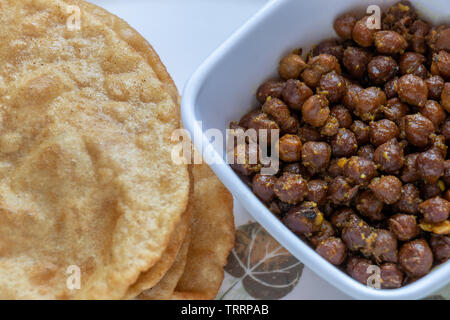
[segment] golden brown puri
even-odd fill
[[[121,298],[141,273],[159,261],[186,206],[189,192],[188,166],[173,164],[170,154],[174,143],[170,141],[170,133],[179,126],[178,107],[157,74],[144,59],[108,28],[88,15],[82,15],[81,31],[69,31],[66,27],[67,5],[59,0],[0,1],[0,34],[5,40],[0,43],[0,184],[0,297],[17,299],[56,298]],[[66,268],[74,264],[81,268],[81,290],[69,290],[66,286]]]
[[[185,269],[190,241],[192,236],[191,229],[189,229],[182,246],[179,251],[175,261],[171,267],[161,280],[155,286],[148,290],[144,291],[139,295],[135,298],[142,300],[166,300],[170,299],[174,291],[177,284]]]
[[[145,290],[155,287],[159,283],[162,278],[167,276],[167,274],[173,265],[180,258],[177,258],[180,250],[186,241],[188,241],[188,233],[191,221],[191,210],[186,209],[181,220],[176,227],[176,229],[172,234],[166,248],[159,261],[147,271],[141,273],[135,283],[129,287],[123,299],[133,299]]]
[[[168,289],[172,281],[174,287],[178,281],[175,277],[183,272],[186,259],[187,250],[190,239],[190,232],[192,220],[193,198],[194,187],[193,182],[192,165],[189,165],[189,171],[191,180],[189,200],[185,211],[180,221],[171,236],[167,246],[159,261],[151,268],[141,273],[135,283],[129,287],[123,299],[133,299],[146,290],[157,287],[160,289],[153,290],[155,297],[161,297]],[[179,252],[185,247],[185,252]],[[171,277],[163,281],[160,280]]]
[[[193,165],[194,187],[192,234],[185,269],[171,299],[211,299],[215,298],[223,280],[224,274],[223,268],[226,264],[228,256],[234,245],[234,231],[233,198],[229,192],[206,164]]]
[[[193,165],[194,185],[194,193],[190,200],[193,217],[190,235],[190,241],[187,253],[181,250],[175,263],[158,285],[140,294],[137,298],[150,300],[163,299],[214,299],[223,280],[224,273],[223,268],[226,263],[229,254],[234,245],[234,231],[233,200],[231,195],[205,163],[200,165]]]
[[[72,3],[78,3],[82,8],[86,9],[98,19],[110,27],[120,35],[120,37],[126,41],[141,54],[145,57],[151,57],[156,54],[151,46],[133,29],[125,22],[119,18],[109,13],[105,10],[89,3],[77,0]],[[167,297],[168,289],[173,286],[167,283],[173,284],[175,277],[177,277],[181,269],[181,265],[186,263],[179,260],[169,273],[157,287],[150,290],[141,296],[146,296],[147,299],[159,299]],[[163,79],[169,78],[170,80],[168,86],[174,88],[173,81],[171,81],[170,76],[164,75]],[[234,225],[232,221],[231,225],[232,229]],[[214,177],[215,182],[219,180]],[[217,289],[219,287],[222,280],[221,279]],[[228,216],[232,214],[232,209]],[[161,292],[162,289],[164,293]],[[200,294],[205,294],[201,292]]]
[[[78,0],[63,0],[67,3],[79,6],[82,10],[84,10],[117,33],[120,38],[126,42],[143,57],[154,71],[160,81],[164,84],[165,88],[169,93],[175,103],[180,104],[180,97],[178,91],[174,82],[160,58],[154,49],[144,37],[143,37],[125,21],[122,19],[104,9],[86,1]]]
[[[161,62],[158,56],[150,44],[130,26],[123,20],[103,9],[93,4],[82,1],[74,0],[64,2],[79,6],[83,14],[92,16],[110,28],[123,40],[129,44],[131,48],[141,55],[155,72],[160,80],[166,87],[174,102],[179,106],[179,96],[175,85],[172,79]],[[174,262],[184,240],[187,227],[190,222],[190,215],[187,208],[184,216],[176,228],[176,232],[172,233],[169,243],[160,260],[151,268],[142,273],[133,285],[127,290],[126,294],[123,298],[128,299],[133,298],[143,291],[151,288],[157,284],[169,269]],[[191,192],[194,190],[191,185]]]

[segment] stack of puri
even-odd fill
[[[172,161],[172,151],[178,142],[171,139],[174,130],[181,128],[178,92],[174,83],[151,45],[121,19],[87,2],[67,0],[0,0],[0,180],[0,299],[211,299],[215,297],[223,279],[223,268],[234,241],[233,206],[232,197],[206,164],[192,165]],[[79,27],[69,26],[79,17]]]

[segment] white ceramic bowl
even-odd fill
[[[288,229],[265,207],[225,162],[224,151],[219,145],[211,144],[205,133],[206,129],[217,128],[224,132],[231,121],[237,120],[249,110],[256,106],[255,92],[259,84],[275,75],[277,63],[283,55],[297,47],[308,50],[310,45],[326,38],[335,37],[332,24],[337,16],[350,10],[364,12],[369,4],[376,4],[385,7],[397,1],[378,1],[348,0],[344,1],[326,0],[303,1],[297,0],[278,0],[270,2],[214,52],[194,74],[185,87],[182,102],[182,116],[184,125],[195,138],[194,143],[198,147],[210,145],[212,151],[206,157],[218,159],[218,163],[212,165],[213,170],[226,186],[262,226],[276,239],[301,261],[320,276],[339,289],[355,298],[364,299],[416,299],[424,297],[443,287],[450,281],[450,261],[440,266],[428,275],[413,283],[402,288],[390,290],[379,290],[368,287],[359,283],[326,261]],[[446,0],[413,0],[412,2],[424,17],[435,22],[450,21],[450,8]]]

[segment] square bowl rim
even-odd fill
[[[444,287],[450,280],[450,260],[440,265],[426,276],[412,283],[397,289],[375,289],[361,284],[321,257],[309,246],[286,227],[269,210],[250,190],[240,178],[214,149],[210,148],[214,157],[218,162],[210,165],[212,169],[219,178],[251,215],[260,224],[281,244],[297,258],[319,276],[341,291],[357,299],[417,299],[422,298]],[[184,87],[181,105],[181,113],[183,125],[194,137],[193,142],[196,148],[212,145],[199,126],[195,111],[196,102],[204,83],[215,67],[244,37],[249,35],[281,5],[290,0],[271,0],[254,15],[214,51],[201,65],[190,78]],[[197,132],[201,132],[200,138],[196,136]]]

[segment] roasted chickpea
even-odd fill
[[[374,161],[379,165],[381,170],[387,173],[392,174],[397,172],[403,167],[404,161],[403,150],[402,148],[395,138],[394,138],[377,147],[374,153]]]
[[[326,123],[324,125],[321,129],[320,133],[322,134],[320,135],[331,137],[337,134],[337,133],[339,129],[339,122],[337,118],[333,116],[330,115],[327,119]]]
[[[331,160],[327,170],[327,174],[331,177],[335,178],[335,177],[343,175],[343,167],[344,163],[341,161],[346,161],[346,159],[344,158],[339,159],[335,158]]]
[[[346,257],[346,247],[340,238],[330,237],[320,242],[316,249],[316,252],[332,264],[335,265],[341,265],[344,261]]]
[[[350,128],[351,130],[355,135],[356,140],[359,145],[367,144],[369,142],[370,136],[370,126],[365,123],[364,122],[359,120],[355,120],[351,126]]]
[[[275,198],[274,187],[276,181],[276,177],[271,175],[266,175],[256,174],[253,178],[252,183],[252,187],[253,191],[261,200],[265,202],[269,202],[273,200]]]
[[[401,77],[398,81],[398,88],[397,92],[401,100],[409,104],[420,107],[424,106],[427,100],[428,96],[428,87],[423,79],[415,75],[408,74]]]
[[[412,153],[414,154],[409,154],[405,156],[405,160],[401,175],[401,180],[406,183],[409,183],[414,182],[420,179],[420,175],[416,168],[416,161],[419,154],[417,153]]]
[[[327,54],[335,56],[339,61],[342,61],[344,49],[343,45],[341,43],[334,39],[329,39],[331,40],[324,40],[319,43],[313,48],[312,52],[312,56],[317,56],[321,54]]]
[[[446,82],[448,83],[445,83],[441,94],[441,106],[446,110],[444,111],[450,112],[450,82]]]
[[[367,68],[368,63],[370,62],[371,56],[366,50],[355,47],[349,47],[345,49],[343,59],[343,65],[351,76],[357,79],[361,79],[365,75]]]
[[[447,144],[450,143],[450,117],[447,117],[443,124],[441,128],[441,132],[444,137]]]
[[[353,257],[347,261],[347,271],[352,278],[365,285],[367,285],[369,277],[373,274],[370,271],[369,267],[373,265],[373,263],[366,259],[358,257]]]
[[[354,113],[358,116],[363,120],[373,120],[376,114],[382,106],[386,104],[386,96],[383,91],[376,87],[369,87],[358,92],[355,98],[355,109]]]
[[[270,144],[271,142],[272,130],[280,130],[280,128],[276,122],[269,117],[266,113],[258,111],[252,111],[243,117],[240,122],[239,125],[247,129],[252,129],[256,131],[256,137],[252,138],[256,140],[259,136],[263,135],[267,137],[267,143]],[[263,131],[260,132],[260,130],[266,130],[265,132]]]
[[[342,127],[332,139],[331,142],[331,147],[333,155],[337,157],[347,157],[355,154],[358,148],[358,145],[355,134],[351,131]]]
[[[352,219],[347,222],[342,230],[342,239],[347,247],[351,251],[363,251],[367,253],[371,252],[376,234],[374,234],[372,228],[365,222],[361,218],[357,219]]]
[[[431,250],[427,242],[423,239],[418,239],[406,243],[402,246],[399,252],[399,263],[402,269],[411,276],[416,277],[420,277],[426,275],[430,270],[432,266],[433,262],[433,255]]]
[[[419,20],[414,21],[410,29],[410,33],[412,33],[413,37],[410,41],[411,43],[410,42],[411,49],[415,52],[421,53],[425,53],[427,49],[426,44],[425,38],[429,32],[430,28],[429,24],[422,20],[418,19]]]
[[[349,109],[350,111],[354,111],[355,109],[356,102],[357,96],[363,89],[361,86],[350,83],[347,83],[347,90],[342,99],[342,101],[343,105]]]
[[[410,110],[407,104],[403,103],[399,98],[393,98],[389,100],[388,99],[386,106],[382,107],[381,109],[386,118],[398,124],[404,116],[406,116],[410,111]]]
[[[365,16],[365,17],[357,21],[352,31],[352,36],[353,40],[361,46],[364,47],[369,47],[373,44],[374,40],[374,35],[376,30],[374,29],[369,28],[368,23],[369,16]]]
[[[413,21],[417,19],[417,14],[415,10],[408,1],[401,1],[395,4],[388,9],[382,21],[382,28],[385,29],[395,30],[403,35],[407,36],[409,29],[410,25]]]
[[[309,239],[309,240],[314,247],[317,247],[322,241],[334,236],[335,232],[333,227],[331,223],[326,220],[324,220],[320,228],[320,230],[313,234]]]
[[[257,100],[262,104],[265,103],[268,97],[275,98],[280,98],[285,85],[285,83],[277,81],[268,81],[264,83],[258,88],[256,95]]]
[[[264,103],[262,107],[262,111],[271,116],[274,121],[278,124],[282,132],[292,133],[296,133],[299,127],[299,123],[297,118],[291,114],[290,110],[284,102],[277,98],[272,98],[274,99],[269,99]]]
[[[372,145],[368,144],[370,145],[365,145],[360,147],[357,153],[357,156],[372,161],[374,161],[374,153],[375,151]]]
[[[335,31],[339,37],[343,39],[348,40],[352,39],[352,32],[357,20],[353,15],[347,14],[344,16],[340,17],[336,19],[333,26]]]
[[[338,121],[340,127],[349,129],[353,122],[353,121],[352,117],[348,109],[342,105],[336,105],[332,107],[330,111],[330,115],[334,116]]]
[[[394,31],[377,31],[374,36],[374,41],[377,51],[383,54],[391,55],[399,53],[403,53],[406,49],[408,45],[407,41],[403,37],[403,36],[398,33]]]
[[[302,148],[301,154],[302,156],[302,162],[305,167],[309,169],[310,172],[314,174],[325,170],[328,166],[330,160],[331,154],[331,149],[329,145],[325,142],[314,142],[310,141],[305,143]]]
[[[303,202],[302,204],[295,206],[288,211],[287,215],[283,219],[283,223],[291,230],[295,233],[299,235],[310,235],[315,232],[319,231],[324,220],[322,212],[321,213],[317,206],[314,202]]]
[[[427,200],[423,202],[419,205],[419,210],[423,216],[426,222],[433,223],[439,223],[444,221],[449,218],[450,210],[450,202],[438,196]]]
[[[439,103],[433,100],[428,100],[420,111],[421,114],[433,122],[435,128],[438,128],[443,121],[445,120],[446,116],[446,114]]]
[[[280,200],[289,204],[296,204],[302,201],[306,197],[308,193],[307,184],[306,180],[299,174],[294,174],[286,173],[276,180],[274,187],[274,191],[276,195]]]
[[[421,183],[420,186],[421,197],[426,200],[437,196],[441,196],[442,195],[442,191],[439,185],[439,180],[437,183],[429,184],[425,183]]]
[[[281,94],[283,99],[289,107],[295,110],[301,110],[302,105],[307,99],[313,95],[312,91],[305,83],[298,81],[300,80],[289,79],[285,84]]]
[[[431,144],[430,148],[435,150],[437,152],[444,158],[446,158],[447,154],[447,150],[448,148],[445,142],[445,136],[441,135],[431,134],[433,135],[430,135]]]
[[[324,125],[328,118],[330,112],[328,100],[322,95],[318,94],[310,97],[305,102],[302,107],[302,117],[303,121],[304,121],[312,126],[316,127],[320,127]]]
[[[395,77],[390,80],[384,85],[384,91],[386,95],[387,99],[389,99],[397,97],[398,83],[398,77]]]
[[[396,124],[392,121],[387,119],[383,119],[376,122],[370,122],[370,140],[373,145],[377,146],[382,144],[390,140],[398,137],[400,133],[399,129]]]
[[[383,220],[386,216],[382,213],[383,207],[383,202],[376,197],[372,191],[366,190],[359,195],[356,202],[356,207],[359,213],[363,216],[368,218],[373,221],[379,221]]]
[[[421,54],[414,52],[406,52],[401,56],[399,64],[400,72],[403,75],[408,74],[412,74],[424,79],[427,77],[428,73],[424,64],[426,62],[426,58]]]
[[[450,51],[450,28],[446,27],[447,26],[443,26],[438,28],[436,36],[431,41],[430,45],[433,49],[437,51],[442,50]]]
[[[321,77],[319,82],[318,89],[321,93],[325,95],[327,99],[330,103],[335,103],[340,101],[345,93],[347,89],[346,84],[342,76],[341,76],[334,70],[326,74]]]
[[[356,215],[354,211],[350,208],[341,208],[333,213],[331,216],[331,220],[330,220],[332,225],[339,230],[342,230],[347,224],[350,220],[355,219],[359,219],[358,221],[361,219],[356,216]]]
[[[354,184],[359,185],[366,186],[377,174],[377,169],[374,162],[357,156],[353,156],[345,163],[343,172],[345,177]]]
[[[413,184],[409,183],[402,186],[402,190],[400,199],[394,204],[395,208],[399,211],[404,213],[413,214],[418,214],[418,206],[421,202],[419,189]]]
[[[281,59],[278,67],[278,71],[281,78],[288,80],[289,79],[297,79],[301,73],[307,66],[306,62],[305,62],[299,54],[291,53]]]
[[[298,162],[293,162],[295,163],[289,163],[285,164],[282,168],[282,173],[288,173],[301,174],[303,177],[304,175],[304,169],[302,165]]]
[[[308,67],[302,72],[301,77],[304,82],[311,88],[315,88],[319,83],[321,77],[325,74],[330,72],[334,70],[339,74],[341,74],[341,70],[340,65],[338,60],[335,56],[328,54],[322,54],[310,58],[308,62]]]
[[[396,62],[392,57],[384,56],[376,56],[370,61],[367,67],[369,77],[371,81],[375,84],[384,84],[390,79],[395,76],[398,71],[398,66]]]
[[[444,50],[442,50],[433,55],[432,63],[431,68],[431,73],[434,75],[439,75],[448,80],[450,77],[450,53]]]
[[[428,98],[434,100],[440,100],[442,92],[444,86],[444,82],[443,78],[437,75],[434,75],[425,80],[428,90]]]
[[[377,229],[372,233],[375,234],[373,243],[370,252],[374,258],[377,263],[386,262],[391,262],[395,263],[398,262],[398,251],[397,246],[398,246],[396,237],[393,233],[387,230],[383,229]]]
[[[298,161],[301,156],[301,152],[302,144],[300,139],[297,135],[287,134],[280,138],[279,143],[279,157],[282,161],[291,162]]]
[[[317,180],[312,180],[308,181],[308,193],[307,200],[310,201],[317,203],[318,205],[322,205],[325,204],[327,197],[327,191],[328,189],[327,182],[323,180],[315,179]]]
[[[398,240],[403,241],[408,241],[418,236],[420,231],[416,220],[416,216],[412,215],[404,214],[397,214],[389,218],[388,222],[389,228],[396,236]]]
[[[245,144],[236,145],[234,149],[234,163],[230,164],[232,168],[241,174],[245,176],[249,176],[260,171],[262,166],[259,161],[259,152],[257,148],[250,148],[248,144],[244,143]]]
[[[450,236],[444,236],[432,235],[430,243],[436,260],[439,262],[444,262],[450,259]]]
[[[382,265],[381,265],[380,269],[381,283],[381,288],[384,289],[393,289],[401,287],[403,283],[404,276],[397,264],[391,263],[386,263]]]
[[[429,144],[430,140],[429,136],[435,131],[434,124],[427,118],[420,114],[415,114],[411,115],[404,116],[405,122],[405,135],[408,142],[415,146],[420,147],[425,147]]]
[[[444,160],[439,152],[434,149],[430,149],[418,155],[416,161],[416,168],[421,177],[426,183],[431,184],[436,183],[440,177],[444,174]]]
[[[310,141],[319,141],[323,140],[323,139],[319,131],[315,128],[310,127],[306,126],[301,126],[303,127],[300,127],[297,134],[299,136],[303,143]]]
[[[328,199],[333,203],[337,205],[344,205],[349,203],[356,195],[358,191],[358,186],[352,187],[342,176],[338,176],[329,184],[328,189]]]
[[[444,174],[442,178],[443,182],[444,182],[446,187],[450,187],[450,160],[446,160],[444,163]]]
[[[374,178],[370,184],[369,183],[369,188],[373,191],[376,197],[387,204],[392,204],[396,202],[400,199],[401,195],[402,185],[401,181],[395,176],[383,176],[380,178]]]

